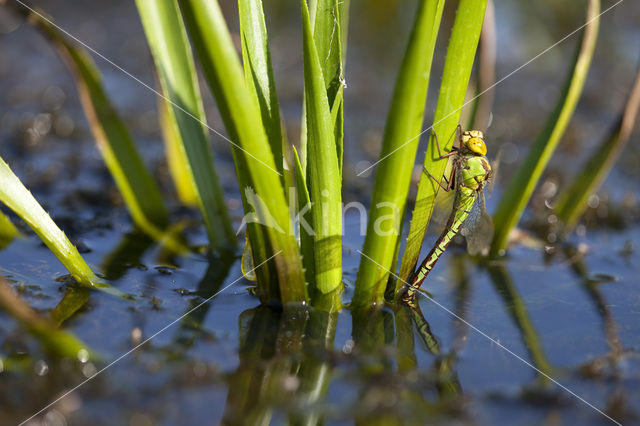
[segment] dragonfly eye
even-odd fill
[[[487,149],[483,139],[482,139],[478,137],[471,137],[467,143],[468,148],[473,152],[479,155],[486,155]]]

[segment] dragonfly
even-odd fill
[[[493,174],[491,166],[486,156],[487,150],[484,140],[483,132],[476,130],[462,131],[459,124],[456,132],[459,136],[458,147],[453,147],[451,152],[442,155],[437,136],[434,131],[434,139],[440,160],[452,157],[453,161],[450,176],[437,179],[424,167],[424,172],[440,186],[446,192],[455,191],[453,208],[444,230],[429,253],[407,283],[403,288],[402,301],[410,307],[416,307],[415,295],[418,290],[438,260],[456,235],[461,232],[466,238],[468,251],[474,255],[485,252],[493,236],[493,225],[491,219],[485,208],[484,188],[490,181]]]

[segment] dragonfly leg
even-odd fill
[[[447,185],[443,185],[441,181],[437,180],[427,169],[426,167],[423,167],[423,171],[434,181],[445,191],[448,192],[452,189],[452,181],[448,181],[444,175],[442,179],[445,180],[446,184]]]
[[[434,137],[434,140],[436,144],[437,152],[438,150],[439,159],[442,159],[450,157],[457,154],[458,150],[454,147],[451,152],[448,153],[443,155],[441,152],[441,147],[440,149],[439,141],[437,135],[433,129],[431,132]]]
[[[454,167],[452,167],[451,173],[448,181],[447,182],[448,185],[450,190],[453,189],[455,184],[454,179],[456,169],[455,165]],[[446,181],[446,178],[445,179]]]

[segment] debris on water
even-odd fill
[[[285,391],[289,392],[293,392],[297,391],[300,385],[300,379],[297,377],[293,375],[286,375],[282,380],[282,386]]]
[[[47,363],[43,360],[38,360],[34,365],[34,372],[39,376],[43,376],[47,374],[49,370],[49,367]]]
[[[197,378],[201,378],[205,376],[207,372],[208,369],[207,364],[201,361],[198,361],[193,364],[192,370],[193,368],[193,373]]]
[[[150,302],[152,306],[152,309],[158,311],[162,309],[162,305],[163,301],[155,296],[151,298]]]
[[[90,253],[93,251],[85,242],[81,240],[77,240],[74,244],[76,247],[79,253],[83,254]]]
[[[620,255],[627,258],[631,256],[634,252],[635,250],[633,242],[631,240],[627,240],[624,245],[622,249],[619,252]]]
[[[601,273],[597,273],[590,276],[589,275],[588,282],[591,284],[601,284],[613,282],[617,282],[618,278],[612,275],[608,274]]]
[[[355,345],[355,343],[353,340],[349,339],[344,344],[342,348],[342,352],[347,355],[351,354]]]
[[[170,275],[174,273],[176,269],[175,267],[166,266],[162,265],[164,266],[155,266],[157,267],[153,268],[161,274],[166,275]]]
[[[134,327],[131,331],[131,339],[132,343],[134,346],[139,344],[141,340],[142,336],[142,331],[140,327]]]
[[[58,277],[55,278],[56,283],[57,282],[69,284],[75,283],[77,282],[74,277],[70,274],[65,274],[67,275],[62,275]]]

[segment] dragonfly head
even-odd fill
[[[462,136],[462,141],[463,147],[476,154],[484,156],[488,152],[483,138],[483,132],[475,130],[470,131],[465,131]]]

